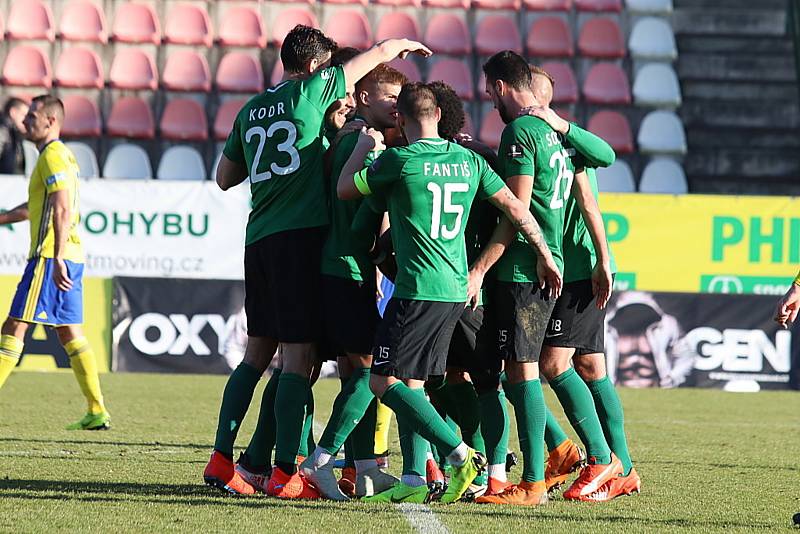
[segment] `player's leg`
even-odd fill
[[[601,353],[575,355],[574,360],[575,369],[588,386],[594,399],[595,405],[608,443],[612,451],[620,460],[623,466],[623,474],[612,482],[613,486],[608,493],[608,498],[640,492],[641,482],[638,474],[633,466],[628,447],[624,424],[624,411],[615,387],[607,375],[605,363],[605,355]]]
[[[389,433],[392,417],[392,410],[378,400],[376,408],[376,421],[374,441],[374,452],[380,463],[383,461],[382,467],[388,467],[389,443]]]
[[[318,380],[322,365],[325,361],[319,358],[319,351],[317,351],[317,355],[312,366],[312,370],[309,377],[309,387],[308,394],[304,410],[304,418],[297,458],[297,462],[300,463],[314,451],[316,447],[313,431],[314,427],[314,423],[315,403],[313,391],[313,386]]]
[[[24,346],[24,337],[29,324],[10,317],[3,323],[0,333],[0,389],[10,374],[17,365],[22,354]]]
[[[107,429],[110,425],[110,417],[104,405],[95,354],[86,338],[80,325],[66,325],[55,327],[60,342],[68,356],[74,375],[87,402],[87,413],[81,420],[68,426],[67,429],[80,430],[78,429],[91,430]]]
[[[558,490],[569,477],[569,475],[579,469],[585,462],[586,456],[582,449],[569,438],[552,412],[546,404],[545,443],[548,455],[545,473],[545,482],[549,492]]]

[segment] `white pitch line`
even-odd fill
[[[397,509],[402,513],[405,519],[415,531],[424,534],[450,534],[449,530],[441,522],[436,515],[427,505],[419,504],[402,503],[397,505]]]

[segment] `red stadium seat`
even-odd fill
[[[208,139],[208,126],[205,112],[202,106],[194,100],[180,98],[169,101],[164,110],[159,127],[162,137],[167,140],[186,141],[204,141]]]
[[[357,4],[366,5],[368,4],[368,0],[319,0],[325,3],[338,4]]]
[[[286,35],[293,28],[298,24],[318,28],[319,24],[314,14],[307,10],[302,8],[292,8],[282,11],[274,20],[272,26],[272,33],[271,42],[276,48],[280,48]]]
[[[414,82],[421,81],[422,77],[418,67],[412,60],[396,58],[388,63],[388,65],[403,73],[407,77],[410,82]]]
[[[98,5],[86,0],[74,0],[65,6],[60,19],[59,32],[62,39],[68,41],[82,41],[95,42],[104,44],[108,42],[108,36],[105,17],[102,10]]]
[[[214,139],[218,141],[224,141],[232,129],[236,117],[238,113],[247,101],[246,99],[227,100],[219,107],[214,121],[213,128]]]
[[[505,126],[498,112],[494,108],[483,115],[481,123],[478,139],[495,150],[499,147],[501,136]]]
[[[6,38],[13,40],[45,40],[53,43],[55,36],[55,30],[52,12],[49,5],[38,0],[29,0],[24,2],[18,1],[12,3],[8,17],[6,32]]]
[[[474,97],[473,80],[468,66],[464,61],[455,59],[441,59],[432,66],[429,72],[427,81],[443,81],[453,88],[460,98],[470,100]]]
[[[64,124],[61,131],[62,135],[69,137],[99,137],[102,132],[102,128],[100,114],[96,103],[82,95],[67,95],[63,100],[65,111],[65,115]]]
[[[532,23],[528,32],[526,45],[528,56],[545,57],[570,57],[574,56],[573,38],[569,27],[563,19],[559,17],[550,17],[549,16],[539,18]]]
[[[632,134],[630,126],[625,116],[620,113],[613,111],[604,110],[596,113],[590,118],[587,127],[588,130],[605,140],[619,154],[628,154],[633,152],[634,146]]]
[[[167,59],[162,76],[162,85],[165,89],[173,91],[185,91],[208,92],[211,88],[211,77],[208,64],[204,56],[192,50],[179,49],[172,52]]]
[[[218,35],[219,44],[223,46],[252,46],[262,48],[266,46],[267,38],[260,13],[255,9],[246,5],[237,5],[229,8],[225,11],[220,24]]]
[[[421,0],[373,0],[374,4],[382,5],[397,6],[412,6],[417,8],[421,8]]]
[[[425,44],[429,47],[436,53],[454,55],[463,55],[472,53],[472,48],[470,42],[470,34],[463,19],[451,13],[438,13],[429,20],[424,39]]]
[[[3,84],[8,85],[44,87],[48,88],[52,87],[52,70],[48,59],[39,48],[27,45],[19,45],[8,52],[3,68]]]
[[[275,62],[270,76],[270,86],[274,86],[279,84],[284,74],[283,66],[279,57]]]
[[[210,47],[213,42],[212,31],[209,16],[205,8],[198,4],[180,3],[173,6],[167,16],[164,32],[164,42],[172,44],[195,45]]]
[[[55,74],[55,83],[61,87],[102,89],[104,85],[104,75],[100,59],[94,50],[78,46],[63,50],[56,65]]]
[[[343,10],[338,12],[328,20],[324,33],[333,39],[342,47],[350,46],[359,49],[366,49],[372,45],[372,33],[368,22],[365,15],[361,11],[347,10]]]
[[[486,9],[519,10],[521,6],[521,0],[472,0],[472,7],[479,9]]]
[[[554,11],[569,12],[572,8],[572,0],[524,0],[524,3],[527,10],[532,11]]]
[[[587,12],[620,12],[622,8],[621,0],[575,0],[575,5],[577,10]]]
[[[573,113],[569,109],[563,108],[553,108],[556,113],[561,117],[566,120],[570,122],[577,123],[577,119]]]
[[[216,71],[216,86],[219,91],[254,93],[262,92],[264,88],[264,77],[260,61],[249,53],[237,51],[233,51],[225,55],[221,60]]]
[[[424,6],[432,8],[448,8],[463,9],[468,10],[470,7],[470,0],[424,0]]]
[[[138,48],[121,48],[116,54],[112,62],[109,79],[112,87],[119,89],[146,90],[156,90],[158,86],[158,77],[154,61],[151,55]]]
[[[618,66],[612,63],[597,63],[591,68],[584,81],[583,88],[583,93],[587,102],[594,104],[631,104],[630,86],[628,78],[624,71]]]
[[[379,41],[391,38],[405,38],[417,41],[420,41],[420,32],[417,20],[407,13],[399,10],[394,12],[390,12],[383,16],[379,23],[375,33],[375,40]]]
[[[142,99],[130,96],[119,98],[113,105],[106,124],[107,135],[118,137],[125,137],[137,139],[153,139],[155,135],[155,125],[150,106]]]
[[[611,59],[624,57],[626,53],[625,45],[621,31],[618,25],[613,19],[605,18],[594,18],[586,22],[583,26],[581,30],[578,42],[578,48],[582,56],[597,58],[604,58]]]
[[[475,47],[478,54],[488,56],[504,50],[511,50],[521,54],[522,50],[521,41],[516,21],[510,17],[503,15],[488,15],[482,19],[477,28],[475,39]]]
[[[486,87],[486,79],[485,75],[481,69],[479,76],[477,88],[477,95],[480,100],[485,101],[489,101],[490,99],[489,95],[487,94],[485,89]]]
[[[133,2],[122,2],[119,6],[115,15],[112,33],[114,39],[119,42],[134,43],[145,43],[160,44],[161,38],[160,24],[152,5]]]
[[[547,62],[541,65],[541,68],[551,75],[555,79],[553,102],[557,104],[574,103],[578,101],[579,95],[578,84],[574,73],[571,67],[568,63],[554,62]]]

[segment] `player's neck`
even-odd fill
[[[421,125],[405,123],[404,132],[409,144],[413,143],[421,139],[439,138],[438,129],[438,123],[426,124],[419,124]]]
[[[49,134],[42,140],[36,144],[38,152],[42,152],[45,147],[51,142],[59,139],[60,132],[55,132]]]
[[[510,98],[507,104],[508,111],[515,117],[519,114],[521,110],[530,107],[535,107],[537,103],[533,93],[526,91],[521,91],[513,90],[509,94]]]

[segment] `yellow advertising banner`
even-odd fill
[[[87,278],[83,280],[84,294],[84,328],[85,334],[95,353],[99,370],[104,373],[110,370],[112,285],[110,279]],[[30,328],[26,336],[23,354],[18,369],[27,370],[55,370],[61,368],[69,369],[69,361],[58,341],[55,331],[48,327],[37,325]],[[0,275],[0,309],[3,319],[6,317],[22,272],[20,276]]]
[[[726,293],[781,294],[789,287],[800,265],[800,198],[688,195],[606,194],[600,196],[608,238],[618,265],[617,286],[621,289],[637,289],[649,291]]]

